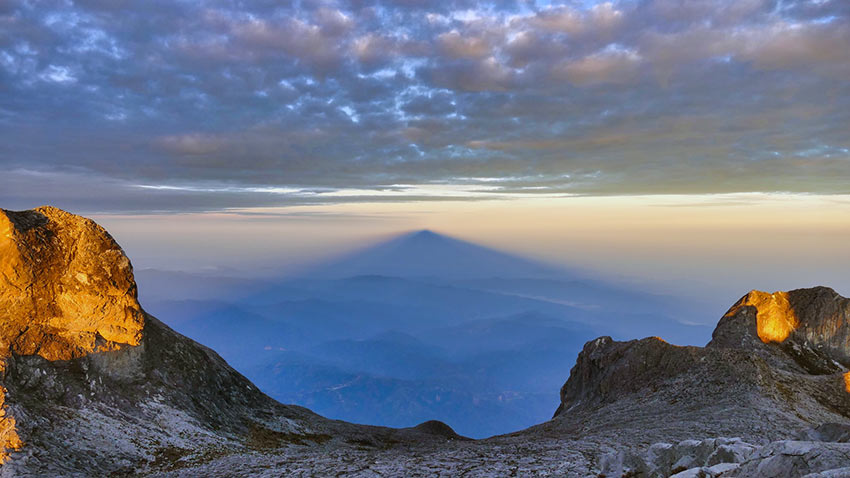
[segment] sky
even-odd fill
[[[682,277],[720,283],[726,272],[751,277],[772,260],[810,271],[800,276],[834,278],[847,266],[850,147],[850,2],[839,0],[472,1],[214,1],[0,0],[0,208],[21,209],[48,203],[97,218],[140,254],[135,263],[192,266],[260,263],[270,255],[280,262],[301,262],[400,230],[423,226],[543,258],[618,273],[677,281]]]
[[[850,247],[850,195],[802,195],[748,193],[720,195],[658,195],[476,201],[358,203],[246,209],[207,214],[99,215],[94,218],[112,232],[138,267],[257,277],[294,276],[318,262],[379,242],[405,231],[428,229],[568,269],[576,277],[608,280],[657,293],[697,299],[700,304],[713,304],[717,317],[749,290],[786,290],[817,285],[827,285],[850,297]]]

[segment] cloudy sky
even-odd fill
[[[233,265],[317,256],[405,229],[428,227],[538,257],[618,273],[676,281],[697,279],[741,290],[827,283],[849,291],[850,185],[850,1],[812,0],[434,1],[419,0],[241,1],[0,0],[0,208],[19,209],[50,203],[104,222],[142,267]]]
[[[86,212],[204,211],[228,208],[315,203],[576,195],[685,194],[749,192],[847,193],[850,173],[850,2],[839,0],[655,0],[608,2],[456,1],[214,1],[0,0],[0,200],[9,208],[50,202]]]

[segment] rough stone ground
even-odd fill
[[[759,446],[738,439],[718,438],[684,441],[677,444],[658,443],[639,451],[611,450],[611,445],[585,440],[499,439],[476,442],[446,442],[422,446],[408,445],[382,449],[355,448],[332,446],[307,447],[291,446],[271,452],[236,453],[219,457],[202,464],[172,470],[140,475],[159,478],[196,477],[358,477],[457,477],[480,478],[515,477],[605,477],[656,478],[660,477],[691,478],[800,478],[845,478],[850,477],[850,443],[782,440]]]
[[[586,454],[591,455],[593,451],[587,442],[516,440],[497,440],[484,442],[448,442],[421,446],[409,445],[380,449],[337,447],[289,447],[270,453],[253,453],[226,456],[199,466],[162,473],[147,475],[154,477],[191,477],[198,476],[221,477],[243,476],[270,477],[329,477],[338,476],[361,477],[549,477],[586,476],[592,467]]]

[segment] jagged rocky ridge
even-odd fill
[[[719,322],[707,347],[682,347],[669,344],[656,337],[619,343],[608,337],[601,337],[586,344],[561,392],[561,405],[554,416],[575,417],[621,402],[623,398],[638,395],[655,400],[664,396],[671,406],[685,399],[692,406],[701,404],[698,422],[710,422],[705,415],[719,406],[724,410],[740,409],[744,422],[753,417],[752,430],[763,431],[765,426],[788,430],[791,423],[808,424],[823,423],[826,419],[850,416],[850,397],[845,373],[850,365],[850,301],[825,286],[771,294],[753,290],[732,307]],[[755,407],[772,416],[770,420],[746,412]],[[692,424],[685,415],[678,422]],[[811,406],[800,408],[800,402]]]
[[[823,287],[770,294],[752,291],[723,315],[707,347],[677,347],[657,338],[618,342],[604,336],[586,344],[561,392],[561,403],[552,421],[512,434],[479,441],[464,440],[438,421],[399,431],[327,420],[299,407],[282,405],[264,395],[210,350],[176,333],[144,311],[137,300],[130,262],[107,232],[90,221],[48,206],[25,212],[0,211],[0,365],[0,447],[5,450],[0,476],[378,476],[659,476],[850,476],[850,375],[846,375],[850,359],[850,301]]]
[[[774,460],[774,454],[790,456],[804,449],[835,458],[822,466],[832,466],[850,459],[850,444],[822,445],[822,441],[843,441],[818,431],[824,428],[850,430],[850,354],[850,301],[825,286],[770,294],[754,290],[745,296],[722,317],[707,347],[679,347],[655,337],[621,343],[604,336],[586,344],[561,392],[561,403],[554,420],[537,428],[547,433],[567,433],[603,443],[627,443],[643,445],[609,453],[599,463],[605,476],[669,476],[695,465],[699,468],[753,458],[747,466],[727,466],[695,476],[781,476],[776,472],[758,468],[765,459]],[[737,437],[732,441],[702,440],[703,459],[686,459],[677,465],[678,458],[694,458],[692,438]],[[726,458],[710,455],[719,442],[739,448],[735,453],[721,452]],[[815,444],[793,446],[782,440],[809,440],[816,436]],[[802,468],[798,468],[784,476],[803,476]]]

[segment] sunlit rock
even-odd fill
[[[145,318],[136,297],[136,288],[130,263],[119,246],[105,230],[90,220],[50,207],[42,207],[31,211],[16,212],[0,210],[0,359],[11,353],[22,355],[38,355],[50,360],[66,360],[95,351],[113,350],[122,345],[139,345]]]
[[[746,296],[739,306],[754,306],[757,311],[757,334],[764,343],[775,342],[781,343],[786,340],[791,333],[798,327],[799,321],[789,302],[787,292],[776,292],[771,294],[759,291],[753,291]]]
[[[9,459],[9,452],[21,449],[23,444],[17,431],[15,418],[8,412],[5,402],[6,389],[0,386],[0,466]]]
[[[775,351],[786,357],[791,357],[801,367],[810,373],[822,375],[846,372],[850,365],[850,301],[826,286],[772,293],[752,291],[736,303],[721,319],[712,336],[711,347],[737,348],[756,351],[761,350]],[[758,347],[765,343],[769,348]]]
[[[0,376],[6,373],[6,359],[11,355],[37,355],[49,360],[67,360],[96,351],[114,350],[121,345],[138,345],[144,323],[143,313],[136,299],[136,288],[129,260],[107,232],[90,220],[50,207],[42,207],[32,211],[16,212],[0,210]],[[0,461],[6,453],[2,450],[20,450],[22,443],[17,431],[17,421],[5,403],[6,389],[0,386]]]

